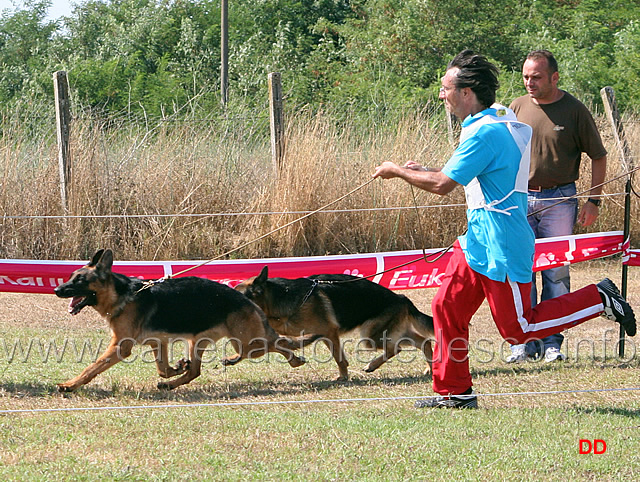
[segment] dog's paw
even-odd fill
[[[292,357],[289,361],[290,366],[295,368],[303,365],[306,363],[306,359],[303,357]]]
[[[175,374],[181,374],[189,370],[191,365],[191,361],[189,359],[183,358],[182,359],[178,361],[174,369],[177,373]]]
[[[157,388],[160,390],[171,390],[174,388],[170,383],[164,382],[160,382],[157,384]]]
[[[242,359],[240,355],[235,356],[223,358],[221,360],[222,365],[225,366],[229,366],[234,365],[240,361]]]
[[[57,388],[58,392],[63,393],[69,393],[74,391],[75,389],[75,387],[69,385],[63,384],[57,384]]]

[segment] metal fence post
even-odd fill
[[[611,124],[616,142],[620,153],[621,162],[623,170],[630,171],[633,167],[633,160],[630,149],[627,143],[623,126],[617,106],[614,91],[612,87],[608,86],[601,89],[600,93],[602,98],[607,116]],[[625,206],[623,232],[623,246],[630,245],[630,221],[631,179],[629,175],[627,179],[625,190]],[[626,298],[627,294],[627,277],[628,265],[623,264],[622,269],[621,292],[622,296]],[[620,358],[624,358],[625,338],[625,333],[624,328],[620,325],[620,333],[618,354]]]

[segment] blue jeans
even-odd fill
[[[551,208],[536,214],[527,216],[529,223],[535,234],[536,238],[545,238],[557,236],[571,235],[577,219],[578,209],[578,200],[574,197]],[[542,291],[539,301],[542,301],[560,296],[570,291],[569,265],[541,271]],[[576,192],[575,182],[555,188],[542,190],[538,192],[528,191],[528,213],[530,214],[542,208],[558,203],[559,199],[547,199],[574,196]],[[543,356],[547,348],[554,347],[560,349],[564,339],[563,335],[559,333],[544,338],[540,341],[527,342],[526,353],[534,357]],[[533,273],[531,299],[532,307],[537,304],[536,273]]]

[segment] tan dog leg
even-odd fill
[[[427,361],[427,366],[423,374],[429,377],[433,373],[432,370],[433,353],[432,348],[432,344],[431,340],[425,339],[422,345],[422,349]]]
[[[129,356],[135,343],[133,340],[126,340],[121,342],[114,337],[105,351],[96,361],[83,370],[81,374],[74,378],[58,385],[58,391],[63,392],[71,392],[75,390],[79,387],[86,384],[98,375]]]
[[[159,376],[163,378],[170,378],[182,374],[188,370],[191,362],[188,359],[184,358],[178,361],[175,367],[170,367],[168,360],[168,351],[166,343],[162,342],[154,342],[149,343],[154,351],[155,360]]]
[[[278,337],[278,338],[268,345],[268,351],[272,352],[276,352],[282,354],[287,360],[291,367],[298,367],[302,365],[306,362],[304,358],[296,356],[291,348],[292,342],[286,338],[282,337]]]
[[[335,333],[332,333],[321,339],[330,351],[339,368],[339,375],[336,381],[347,381],[349,377],[348,370],[349,363],[346,358],[339,336]]]
[[[395,343],[386,345],[386,349],[383,354],[377,357],[368,364],[364,369],[365,372],[372,372],[379,368],[383,364],[390,359],[397,355],[401,350],[397,343]]]
[[[203,342],[203,338],[199,340],[189,340],[189,350],[190,362],[186,371],[181,377],[167,382],[159,382],[157,386],[160,389],[166,389],[171,390],[188,383],[201,375],[201,369],[202,357],[209,342]]]
[[[431,370],[433,356],[432,345],[432,337],[428,338],[414,330],[404,336],[412,339],[416,347],[419,346],[424,354],[427,362],[427,366],[423,374],[427,376],[431,375],[432,371]]]

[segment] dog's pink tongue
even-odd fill
[[[68,310],[69,313],[73,313],[74,311],[75,306],[81,302],[83,298],[83,297],[76,296],[71,299],[69,303]]]

